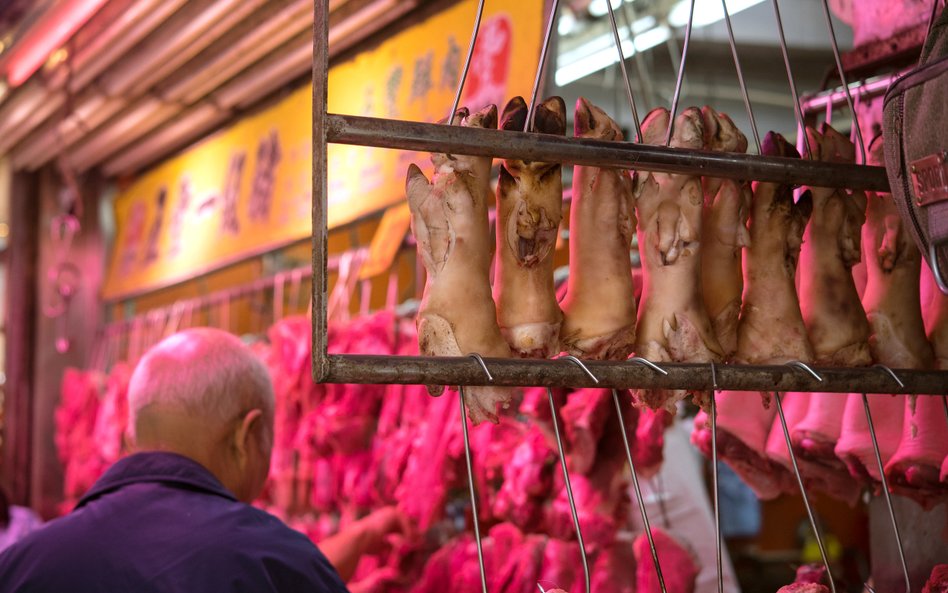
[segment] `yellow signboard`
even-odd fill
[[[240,260],[311,236],[311,88],[300,89],[278,104],[221,131],[142,176],[115,199],[117,232],[102,298],[113,300],[171,285]],[[334,113],[434,122],[447,118],[466,53],[477,0],[465,0],[343,63],[330,68],[327,110]],[[524,0],[514,3],[488,3],[461,103],[476,109],[492,102],[500,107],[512,96],[529,94],[538,59],[543,16],[543,0]],[[404,200],[404,177],[409,163],[414,162],[430,173],[428,154],[331,144],[328,155],[329,227],[338,227]]]

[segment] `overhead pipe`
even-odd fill
[[[210,103],[202,103],[189,109],[164,126],[152,133],[144,140],[117,155],[103,166],[103,172],[108,176],[113,176],[134,173],[208,132],[232,116],[231,112],[223,110]]]

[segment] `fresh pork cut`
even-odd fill
[[[752,194],[750,183],[728,179],[706,177],[702,179],[705,204],[703,216],[703,239],[701,258],[702,295],[717,339],[723,350],[725,359],[730,359],[737,350],[738,323],[743,285],[742,266],[742,250],[751,243],[747,227]],[[705,149],[720,152],[746,152],[747,139],[726,115],[706,106],[702,110],[704,121]]]
[[[566,294],[560,304],[564,315],[560,338],[564,349],[576,356],[589,359],[625,360],[634,348],[636,314],[635,297],[630,260],[630,248],[636,224],[631,178],[627,170],[582,166],[578,165],[574,167],[570,215],[570,268]],[[622,141],[621,129],[607,114],[581,97],[576,103],[574,119],[576,137],[608,141]]]
[[[655,545],[667,593],[693,593],[699,569],[695,560],[694,554],[661,528],[653,527],[651,532]],[[648,540],[644,532],[635,539],[633,546],[636,562],[636,593],[660,593],[662,589],[659,583]]]
[[[434,153],[431,158],[436,170],[430,183],[418,167],[412,164],[407,172],[406,191],[411,210],[412,228],[428,276],[417,319],[419,347],[422,354],[434,356],[460,356],[476,353],[489,357],[510,357],[510,351],[497,324],[497,313],[491,295],[490,281],[491,249],[488,215],[489,182],[491,158]],[[470,420],[475,425],[485,420],[497,421],[497,405],[507,406],[512,396],[511,389],[494,387],[470,387],[466,391]],[[472,115],[463,107],[454,116],[455,123],[474,128],[495,128],[497,121],[496,107],[490,106]],[[443,388],[435,385],[429,389],[433,395],[439,395]]]
[[[724,352],[715,335],[701,293],[701,256],[703,196],[700,177],[691,175],[635,171],[633,191],[636,200],[638,243],[644,270],[644,278],[636,334],[636,354],[654,362],[692,362],[705,363],[722,361]],[[670,145],[676,148],[702,149],[704,145],[704,117],[699,109],[692,107],[677,116]],[[663,408],[674,410],[676,403],[687,395],[687,391],[642,389],[634,393],[637,402],[654,409]],[[649,113],[642,124],[643,143],[663,144],[670,117],[669,110],[658,108]],[[704,405],[707,393],[696,393],[697,402]]]
[[[497,188],[496,264],[494,294],[497,304],[497,319],[502,333],[514,354],[522,357],[547,358],[558,353],[562,313],[557,303],[554,287],[553,264],[555,246],[562,215],[562,191],[561,164],[507,158],[501,166]],[[531,127],[534,132],[564,136],[566,129],[565,103],[561,97],[552,97],[537,105]],[[503,111],[501,127],[506,130],[523,130],[529,108],[520,96],[509,101]]]

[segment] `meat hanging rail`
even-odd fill
[[[874,451],[883,476],[882,461],[865,393],[904,393],[941,395],[948,416],[948,372],[892,369],[879,365],[863,368],[812,368],[802,363],[773,366],[694,364],[656,364],[637,357],[621,362],[585,362],[571,356],[553,360],[484,359],[477,355],[450,358],[353,355],[329,355],[327,348],[328,143],[533,160],[760,181],[884,192],[890,190],[885,168],[865,165],[865,147],[859,128],[855,127],[862,165],[846,165],[751,155],[667,148],[678,104],[694,16],[695,0],[691,3],[665,146],[640,145],[642,134],[611,1],[606,3],[636,129],[636,143],[557,138],[525,132],[452,127],[450,117],[458,105],[478,35],[485,0],[479,0],[471,40],[451,113],[445,125],[333,114],[328,113],[328,2],[314,0],[313,119],[313,308],[312,374],[316,382],[370,384],[434,384],[458,386],[475,535],[482,589],[488,591],[476,506],[463,386],[524,386],[612,388],[618,416],[622,414],[615,390],[623,387],[710,390],[713,498],[718,591],[723,593],[722,550],[718,488],[716,393],[723,390],[773,392],[798,486],[834,593],[836,589],[819,525],[815,519],[791,444],[780,395],[783,391],[862,393]],[[777,0],[771,0],[801,139],[807,144],[802,103],[797,94]],[[586,593],[590,593],[590,575],[559,430],[554,424],[562,469],[583,563]],[[759,151],[759,135],[738,56],[726,0],[721,0],[737,77]],[[560,0],[552,0],[528,112],[533,112]],[[628,454],[630,470],[660,588],[666,590],[661,568],[639,487],[635,464]],[[841,62],[827,0],[821,2],[835,60],[849,110],[856,111]],[[896,516],[883,478],[883,487],[907,591],[912,590]],[[629,439],[622,429],[625,450],[629,454]],[[554,402],[550,394],[551,417],[556,418]]]

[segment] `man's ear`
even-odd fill
[[[249,445],[250,436],[255,427],[255,424],[263,422],[263,411],[260,409],[252,409],[243,416],[236,430],[234,446],[241,459],[246,459],[247,455],[247,449]]]

